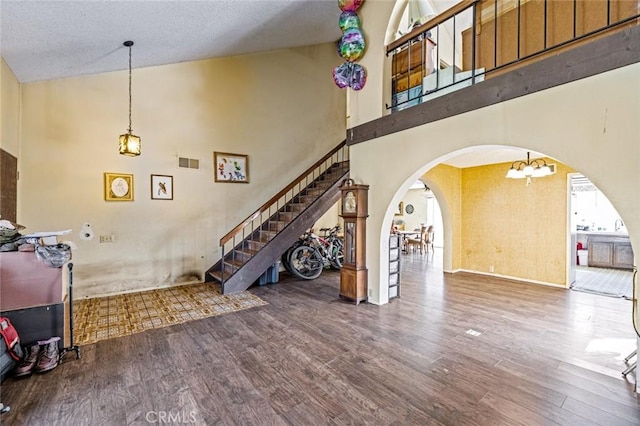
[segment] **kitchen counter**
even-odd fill
[[[604,236],[619,237],[627,237],[628,239],[628,233],[624,232],[604,231],[577,231],[577,234],[582,235]]]
[[[578,231],[578,241],[582,243],[588,250],[588,266],[622,269],[633,269],[634,256],[628,233],[607,231]]]

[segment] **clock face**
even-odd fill
[[[129,191],[129,184],[125,179],[121,177],[116,177],[111,183],[111,190],[115,197],[123,197],[127,195]]]
[[[354,193],[350,191],[345,195],[344,199],[343,210],[344,213],[355,213],[356,211],[356,198]]]

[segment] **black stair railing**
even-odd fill
[[[271,222],[293,204],[300,201],[314,189],[313,183],[332,168],[348,162],[349,156],[349,149],[345,141],[342,142],[295,179],[288,185],[261,206],[233,229],[220,239],[221,253],[220,272],[221,282],[224,283],[236,270],[246,255],[246,240],[257,239],[264,232],[279,232],[278,224],[272,227]],[[291,210],[287,212],[296,217],[301,211]]]
[[[385,106],[393,112],[427,101],[433,97],[477,83],[511,69],[580,44],[589,39],[639,25],[640,13],[640,3],[636,1],[620,0],[462,0],[454,6],[391,42],[386,48],[387,56],[391,56],[392,83],[391,102]]]

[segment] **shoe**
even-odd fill
[[[39,344],[34,344],[27,349],[27,353],[16,369],[14,375],[16,377],[26,376],[31,374],[38,360],[39,356],[41,352],[41,348]]]
[[[34,372],[41,373],[51,370],[57,366],[59,362],[59,355],[58,342],[59,338],[53,338],[43,342],[38,342],[43,344],[40,355],[36,364],[33,370]]]

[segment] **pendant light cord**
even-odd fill
[[[131,114],[132,108],[132,54],[131,45],[129,45],[129,126],[128,131],[130,135],[132,132],[132,112]]]

